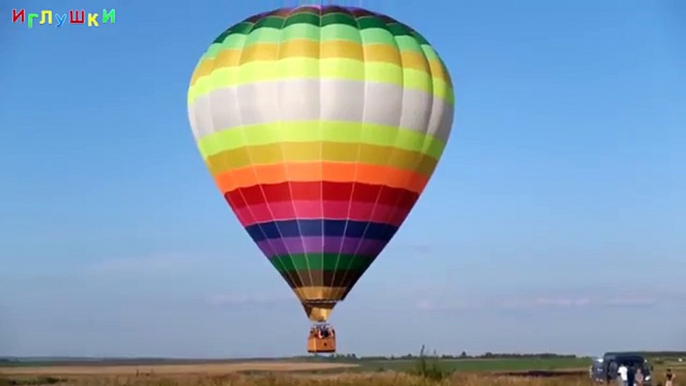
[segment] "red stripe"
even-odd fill
[[[358,183],[342,183],[326,182],[292,182],[276,184],[265,184],[236,189],[224,195],[234,210],[243,208],[247,205],[258,205],[270,203],[298,201],[309,201],[326,202],[333,201],[371,203],[397,207],[401,209],[410,209],[418,199],[418,195],[408,190],[380,185],[373,185]]]
[[[351,220],[353,221],[382,223],[400,226],[411,210],[391,206],[369,203],[334,201],[323,202],[307,201],[295,201],[293,202],[282,202],[247,206],[234,211],[244,227],[257,223],[303,219]]]

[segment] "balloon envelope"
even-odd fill
[[[189,117],[198,148],[217,185],[245,229],[299,298],[311,321],[326,321],[335,304],[344,298],[397,231],[428,182],[447,142],[453,120],[454,98],[449,73],[434,49],[419,33],[390,17],[358,8],[331,6],[300,6],[255,15],[229,28],[211,44],[193,72],[188,95]]]

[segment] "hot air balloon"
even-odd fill
[[[330,5],[288,7],[254,15],[228,28],[215,39],[198,62],[191,79],[188,94],[189,119],[198,148],[219,190],[247,232],[297,296],[310,320],[315,323],[308,339],[308,352],[335,352],[335,336],[327,323],[334,306],[343,300],[396,233],[427,184],[447,143],[453,121],[454,101],[452,83],[445,65],[427,40],[415,30],[387,16],[360,8]]]

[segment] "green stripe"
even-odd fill
[[[206,159],[212,155],[246,146],[256,146],[277,143],[285,141],[294,142],[327,141],[327,142],[364,143],[380,146],[388,146],[410,151],[420,152],[435,159],[439,159],[445,146],[445,142],[431,135],[396,127],[365,123],[320,121],[299,122],[282,122],[236,127],[207,135],[198,140],[197,144],[202,157]]]
[[[257,22],[253,28],[255,30],[262,28],[274,28],[281,29],[285,21],[284,18],[276,16],[267,16],[262,18]]]
[[[278,44],[292,40],[303,39],[319,42],[324,42],[334,40],[344,40],[363,44],[383,44],[395,47],[402,52],[409,51],[423,54],[429,50],[428,59],[438,57],[429,44],[423,44],[413,37],[405,35],[401,36],[395,36],[389,31],[382,29],[373,29],[359,30],[355,27],[342,24],[329,25],[321,28],[310,24],[301,24],[290,25],[282,30],[271,28],[264,28],[254,31],[249,34],[235,34],[225,35],[220,41],[219,37],[208,49],[203,58],[214,58],[221,51],[226,49],[237,50],[246,48],[253,44],[264,43]]]
[[[297,34],[291,33],[292,38],[310,38],[319,39],[321,28],[322,35],[326,35],[328,30],[332,28],[346,28],[355,30],[357,35],[362,34],[370,35],[389,34],[397,39],[411,39],[422,45],[430,45],[428,41],[420,34],[400,22],[387,22],[380,18],[372,15],[363,16],[356,18],[351,14],[337,12],[329,13],[322,16],[308,12],[293,14],[285,18],[278,16],[267,16],[262,18],[255,23],[244,21],[233,26],[221,34],[215,39],[214,43],[222,43],[234,35],[259,34],[264,37],[265,41],[281,41],[279,30],[294,29],[301,32]],[[395,44],[391,41],[385,42],[389,44]]]
[[[245,36],[248,36],[245,40],[244,46],[238,49],[244,49],[251,46],[255,44],[264,43],[270,43],[277,44],[281,43],[282,35],[282,31],[277,29],[271,28],[261,28],[263,29],[256,30]]]
[[[420,44],[425,45],[430,45],[430,44],[427,39],[425,39],[423,35],[422,35],[416,31],[412,31],[411,34]]]
[[[254,27],[254,23],[248,22],[249,21],[246,21],[239,23],[231,27],[225,32],[227,35],[232,34],[246,34],[250,32]]]
[[[399,23],[390,23],[386,25],[386,29],[390,32],[395,36],[413,36],[411,31],[403,25]]]
[[[422,45],[420,49],[421,49],[424,55],[429,61],[434,60],[441,62],[441,64],[443,63],[436,52],[431,46],[427,45]]]
[[[356,19],[351,15],[342,13],[332,13],[325,15],[321,18],[321,26],[337,25],[337,24],[341,25],[345,25],[353,27],[357,29],[358,25]]]
[[[298,270],[307,270],[312,271],[319,270],[334,271],[355,270],[365,269],[374,261],[372,257],[353,255],[340,255],[340,260],[338,259],[339,255],[337,254],[311,253],[313,254],[303,254],[278,256],[270,259],[275,268],[280,272],[288,272]]]
[[[214,58],[217,54],[223,50],[230,49],[239,50],[244,48],[248,35],[235,34],[229,36],[222,42],[213,43],[208,49],[203,58]]]
[[[352,26],[360,30],[373,29],[382,29],[387,30],[397,36],[407,35],[408,36],[413,36],[423,41],[423,37],[404,25],[398,22],[387,22],[380,18],[372,15],[366,15],[355,18],[352,14],[339,13],[330,13],[322,16],[308,12],[304,12],[291,15],[286,18],[272,15],[263,17],[253,25],[249,22],[245,21],[234,27],[229,28],[231,33],[246,33],[251,30],[258,30],[262,28],[281,28],[298,24],[307,24],[315,26],[327,26],[340,24]]]
[[[296,24],[302,24],[319,25],[319,16],[312,13],[306,12],[295,14],[287,18],[284,24],[283,28]]]
[[[358,25],[358,29],[362,29],[361,30],[373,28],[386,29],[388,28],[388,24],[382,20],[376,17],[372,16],[364,16],[356,19]]]
[[[217,89],[262,81],[271,81],[287,79],[343,79],[394,84],[409,89],[421,90],[452,103],[454,99],[452,87],[442,79],[433,77],[425,71],[402,67],[392,63],[376,62],[365,62],[353,59],[341,58],[320,59],[301,57],[294,57],[271,62],[259,61],[245,63],[238,67],[226,67],[215,69],[210,75],[199,78],[193,86],[189,88],[188,103],[192,103],[198,97]]]
[[[285,272],[286,270],[283,264],[283,259],[279,258],[273,258],[275,259],[270,259],[270,261],[275,268],[280,272]]]
[[[406,36],[399,37],[395,37],[395,40],[398,46],[399,51],[403,52],[408,51],[414,52],[420,54],[424,54],[422,47],[416,40],[410,37]]]

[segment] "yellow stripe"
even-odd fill
[[[298,298],[302,301],[313,300],[325,300],[334,301],[341,300],[342,295],[349,289],[345,287],[320,287],[302,287],[292,288]]]
[[[386,146],[379,146],[360,143],[343,143],[314,141],[315,142],[290,142],[244,147],[222,152],[211,156],[205,162],[211,174],[216,176],[229,170],[242,168],[253,165],[280,164],[286,162],[349,162],[391,167],[416,172],[429,177],[436,167],[436,159],[422,153]]]
[[[254,146],[283,143],[285,138],[292,142],[310,142],[319,140],[330,142],[357,144],[361,142],[378,146],[392,146],[396,148],[426,154],[435,159],[439,159],[446,145],[445,141],[432,135],[403,128],[366,123],[354,122],[312,121],[297,122],[285,121],[279,122],[237,127],[212,133],[198,140],[197,145],[201,155],[205,159],[225,151],[236,149],[246,146]]]
[[[294,58],[332,59],[336,58],[357,60],[363,62],[378,62],[394,64],[403,68],[418,70],[447,82],[446,70],[441,62],[436,58],[429,59],[425,56],[415,51],[400,51],[396,48],[385,44],[377,44],[365,45],[345,40],[334,40],[322,42],[317,42],[307,39],[296,39],[279,44],[271,43],[260,43],[252,45],[244,49],[229,49],[219,52],[216,57],[202,60],[197,67],[191,79],[192,86],[201,78],[209,75],[215,70],[228,67],[235,67],[257,61],[271,61]]]
[[[394,64],[382,62],[363,62],[358,60],[342,58],[312,59],[312,58],[297,57],[284,59],[277,61],[258,61],[246,63],[236,67],[225,67],[216,69],[208,76],[201,77],[189,89],[188,102],[192,103],[198,96],[206,94],[217,89],[264,81],[270,81],[286,79],[315,79],[319,78],[340,79],[396,84],[407,89],[421,90],[452,103],[454,99],[452,87],[449,83],[438,77],[433,78],[427,72],[410,68],[404,69]]]

